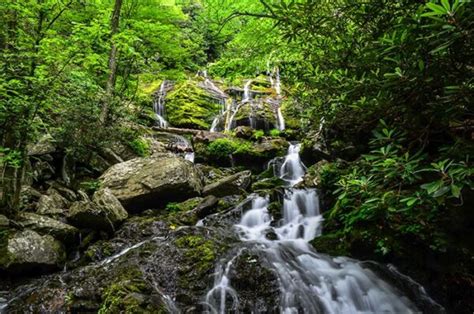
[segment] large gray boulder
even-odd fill
[[[251,181],[251,172],[247,170],[223,178],[219,180],[204,187],[203,195],[213,195],[217,197],[222,197],[230,195],[240,194],[244,192],[249,185]]]
[[[44,216],[27,212],[18,214],[18,222],[24,227],[35,231],[41,234],[51,235],[57,239],[66,243],[70,243],[74,241],[75,237],[79,234],[79,230],[73,226],[69,225],[57,220]]]
[[[69,201],[60,194],[57,190],[53,189],[49,189],[47,195],[42,195],[39,199],[37,205],[37,213],[43,215],[56,215],[63,214],[64,210],[70,205]]]
[[[93,197],[93,201],[85,200],[73,203],[68,212],[67,216],[69,221],[73,224],[79,227],[89,229],[109,231],[114,231],[117,226],[128,217],[128,214],[116,197],[112,194],[111,190],[107,188],[103,188],[95,193]]]
[[[108,169],[100,178],[101,186],[109,189],[114,194],[127,210],[140,210],[157,207],[165,204],[170,201],[179,201],[200,195],[202,188],[201,177],[200,173],[191,162],[185,160],[174,155],[156,155],[156,156],[145,158],[137,158],[121,163],[115,165]]]
[[[8,234],[4,234],[0,240],[0,269],[12,272],[17,272],[30,271],[39,269],[44,270],[48,270],[60,267],[64,261],[66,256],[63,245],[51,235],[41,235],[32,230],[27,229],[22,231],[12,231]]]

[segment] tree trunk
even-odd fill
[[[114,9],[111,21],[111,49],[109,57],[109,76],[107,81],[106,90],[106,98],[103,105],[100,117],[100,120],[103,124],[107,120],[110,107],[113,100],[116,80],[117,70],[117,56],[118,50],[113,38],[118,31],[120,18],[120,13],[122,5],[122,0],[115,0]]]

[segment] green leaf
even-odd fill
[[[452,184],[451,187],[451,192],[454,197],[459,198],[461,194],[461,187],[458,186],[454,184]]]

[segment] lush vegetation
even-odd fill
[[[83,168],[93,163],[112,146],[123,144],[140,156],[150,156],[152,147],[143,137],[145,127],[152,125],[151,96],[165,79],[179,82],[170,96],[170,120],[177,126],[210,128],[209,113],[219,112],[221,106],[200,95],[195,73],[205,68],[225,86],[241,85],[246,80],[279,69],[284,83],[284,112],[288,120],[288,130],[254,131],[246,140],[233,137],[220,138],[202,149],[211,158],[226,164],[230,155],[246,154],[256,158],[262,155],[254,144],[266,137],[290,136],[309,144],[308,167],[314,165],[324,156],[327,162],[314,173],[326,195],[326,229],[343,239],[344,244],[363,243],[367,257],[386,260],[406,258],[415,250],[437,257],[451,254],[463,263],[450,273],[472,282],[472,244],[466,235],[472,232],[474,175],[472,163],[474,127],[474,10],[469,0],[369,0],[365,1],[347,0],[94,0],[2,0],[0,10],[0,214],[14,218],[19,209],[22,186],[32,171],[31,144],[54,142],[56,160]],[[212,250],[202,239],[182,239],[178,245],[204,248],[202,258],[205,263]],[[80,179],[82,189],[92,192],[98,189],[97,171]],[[168,211],[180,211],[178,204],[169,204]],[[196,116],[185,116],[184,111],[194,111]],[[350,247],[345,253],[357,255]],[[318,152],[310,151],[318,143]]]

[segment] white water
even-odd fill
[[[248,80],[250,81],[247,81],[244,87],[244,92],[243,96],[242,103],[249,102],[251,99],[251,93],[250,89],[252,82],[252,80]]]
[[[299,144],[290,146],[288,153],[278,175],[291,186],[286,190],[283,203],[282,218],[274,227],[273,219],[268,211],[269,197],[252,196],[252,208],[244,213],[239,223],[235,227],[242,242],[256,243],[255,249],[262,251],[267,262],[272,265],[278,276],[281,292],[280,313],[412,313],[417,311],[408,299],[399,294],[396,290],[380,279],[371,271],[361,267],[357,261],[343,257],[332,258],[315,252],[307,242],[321,234],[322,217],[319,210],[319,200],[315,189],[295,189],[291,187],[301,181],[304,174],[304,167],[299,157]],[[237,293],[233,288],[228,273],[237,255],[224,266],[218,266],[214,287],[206,294],[206,304],[212,313],[226,313],[236,309],[239,303]],[[269,240],[268,234],[276,235],[276,240]]]
[[[305,173],[305,168],[300,158],[299,151],[300,153],[301,145],[299,144],[291,144],[289,147],[288,152],[282,165],[277,175],[282,179],[288,182],[289,186],[293,186],[302,181]]]
[[[185,157],[184,155],[185,160],[187,160],[193,163],[194,163],[195,157],[195,153],[193,152],[189,152],[185,153]]]
[[[156,94],[154,98],[154,101],[153,106],[157,122],[157,125],[161,128],[165,128],[169,125],[165,118],[166,114],[165,101],[167,92],[166,91],[167,81],[163,81],[158,92]]]
[[[285,122],[281,109],[280,105],[277,109],[277,114],[278,128],[281,132],[282,131],[285,129]]]

